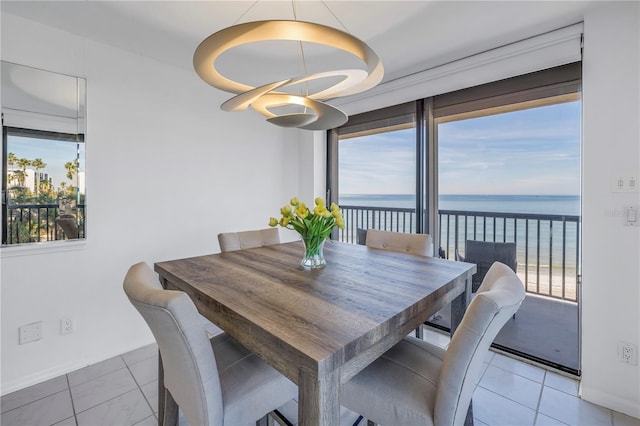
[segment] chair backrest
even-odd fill
[[[383,249],[398,252],[408,253],[425,256],[433,256],[433,245],[431,236],[428,234],[416,234],[395,232],[372,229],[368,229],[366,235],[366,245],[372,248]]]
[[[217,235],[221,251],[224,252],[234,251],[259,247],[267,245],[279,244],[280,242],[279,233],[277,228],[264,228],[266,229],[238,232],[221,233]]]
[[[473,298],[452,338],[444,357],[439,379],[434,412],[434,424],[443,425],[463,425],[471,399],[482,370],[482,365],[491,344],[506,322],[517,311],[525,296],[524,285],[511,268],[496,261],[488,271],[477,295]]]
[[[132,266],[126,274],[123,287],[129,299],[148,324],[158,344],[164,370],[164,384],[183,411],[190,425],[219,425],[223,423],[223,406],[219,375],[212,347],[197,310],[191,299],[184,292],[164,290],[161,286],[155,273],[144,263],[139,263]]]
[[[67,239],[79,239],[79,233],[77,224],[75,216],[71,215],[62,215],[56,218],[56,224],[63,230],[65,235],[66,235]]]
[[[367,233],[367,229],[357,228],[356,231],[356,243],[360,245],[365,245],[366,243]]]
[[[497,261],[508,266],[515,272],[517,268],[516,251],[516,244],[513,242],[491,242],[485,241],[467,240],[464,257],[465,262],[475,263],[477,266],[477,270],[472,279],[473,292],[477,291],[484,279],[487,272],[493,263]]]

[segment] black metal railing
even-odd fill
[[[508,242],[515,242],[517,253],[517,272],[525,284],[527,292],[569,301],[577,301],[577,293],[580,270],[580,216],[564,215],[534,214],[439,210],[439,239],[438,243],[446,258],[455,259],[456,250],[464,256],[466,240],[474,240]],[[373,228],[398,232],[415,232],[416,216],[416,209],[383,207],[341,206],[345,220],[346,228],[338,231],[338,240],[351,243],[356,243],[356,230]]]
[[[465,240],[475,240],[505,242],[516,242],[518,274],[522,279],[528,292],[571,301],[577,301],[577,292],[580,270],[580,216],[568,215],[533,214],[439,210],[440,244],[449,259],[454,257],[456,249],[464,255]]]
[[[407,208],[402,208],[350,206],[340,206],[345,220],[345,229],[339,230],[339,241],[354,243],[356,242],[356,233],[357,229],[367,229],[372,228],[391,231],[411,233],[416,232],[416,220],[415,209]]]
[[[3,245],[19,244],[35,242],[43,242],[48,241],[63,240],[69,238],[65,234],[61,227],[56,224],[56,220],[59,215],[59,208],[58,204],[14,204],[5,206],[6,210],[5,219],[7,223],[3,227]],[[77,215],[78,238],[85,238],[85,204],[77,206]]]

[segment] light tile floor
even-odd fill
[[[114,426],[157,425],[157,346],[151,345],[1,397],[1,414],[0,423],[5,426],[71,425],[86,426],[110,425]],[[517,425],[579,425],[640,426],[639,420],[584,401],[577,397],[578,381],[508,357],[498,353],[488,352],[485,362],[485,368],[473,398],[475,424],[480,426]],[[297,424],[297,406],[295,401],[280,409],[293,423]],[[447,337],[426,330],[426,336],[430,341],[439,340],[443,346],[447,344]],[[343,412],[342,421],[350,425],[356,417],[353,413]],[[181,416],[181,424],[187,424]]]

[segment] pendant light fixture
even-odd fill
[[[219,89],[236,95],[222,104],[221,109],[225,111],[244,111],[250,106],[265,117],[270,123],[285,127],[293,127],[310,130],[323,130],[338,127],[346,122],[348,118],[344,112],[324,102],[329,99],[356,94],[376,86],[382,79],[384,71],[382,63],[376,54],[367,44],[348,33],[325,25],[294,20],[269,20],[238,24],[217,32],[202,41],[195,51],[193,61],[196,72],[205,82]],[[257,86],[235,81],[231,77],[222,75],[216,67],[216,60],[225,52],[235,47],[263,41],[299,41],[305,75],[287,76],[277,81],[265,82]],[[303,43],[315,43],[345,52],[356,58],[358,63],[362,64],[361,68],[349,68],[319,72],[308,74]],[[309,82],[333,81],[337,79],[337,83],[309,94]],[[293,86],[300,87],[301,84],[308,89],[302,94],[292,93]],[[287,108],[295,110],[282,113],[278,110]],[[295,19],[295,5],[293,5]]]

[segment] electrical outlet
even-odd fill
[[[35,341],[42,339],[42,322],[40,321],[19,327],[19,343],[20,345]]]
[[[73,322],[71,318],[62,318],[60,321],[60,333],[61,335],[65,335],[69,334],[73,332]]]
[[[628,342],[620,341],[618,347],[618,353],[620,361],[627,364],[633,365],[637,365],[637,346],[633,344]]]
[[[613,175],[611,179],[611,184],[612,192],[625,192],[625,177],[621,175]]]
[[[636,175],[620,175],[616,174],[611,176],[611,188],[612,192],[638,192],[638,188],[639,184],[638,179]]]

